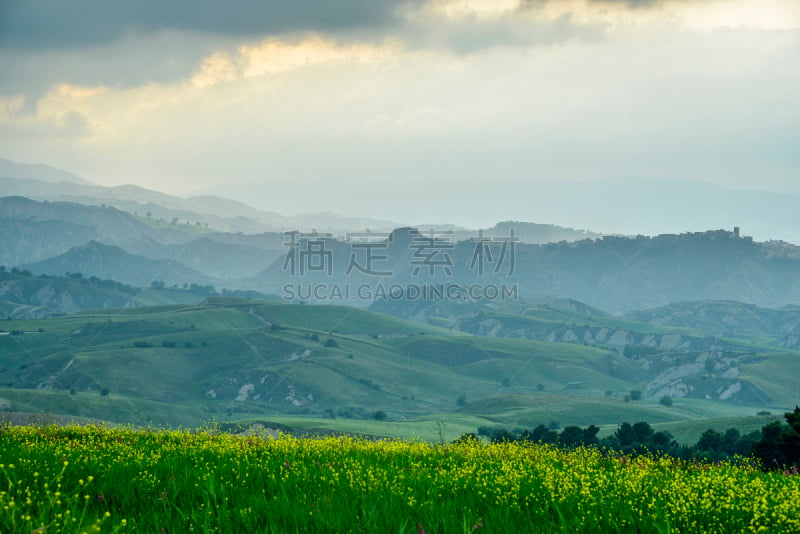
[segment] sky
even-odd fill
[[[800,2],[794,0],[317,0],[170,1],[152,0],[0,0],[0,158],[62,167],[101,185],[133,184],[183,196],[211,193],[243,200],[256,207],[290,214],[323,210],[395,220],[444,220],[457,223],[507,219],[502,198],[530,191],[531,184],[575,184],[590,180],[693,180],[730,188],[800,194]],[[518,212],[509,215],[535,221],[536,216]]]

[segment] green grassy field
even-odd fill
[[[205,302],[95,311],[40,320],[0,321],[0,406],[0,410],[78,416],[139,425],[196,426],[210,421],[291,420],[296,427],[435,439],[438,433],[430,428],[445,416],[472,421],[450,425],[458,434],[488,425],[528,428],[555,420],[562,425],[613,425],[644,420],[654,424],[708,418],[751,416],[762,410],[790,409],[797,400],[797,385],[791,380],[800,357],[794,354],[764,353],[742,360],[740,377],[772,403],[710,401],[699,397],[677,399],[667,408],[645,394],[642,401],[624,402],[623,397],[632,389],[643,390],[654,375],[641,361],[625,358],[616,352],[574,344],[467,335],[354,308],[289,304],[233,298],[214,298]],[[374,422],[373,414],[384,411],[388,421]],[[710,394],[722,382],[707,381]],[[699,379],[692,387],[704,387]]]
[[[567,452],[541,445],[496,444],[485,446],[473,443],[439,446],[404,441],[362,441],[343,438],[267,440],[204,432],[160,432],[92,427],[49,427],[5,427],[0,435],[0,530],[10,534],[38,532],[276,532],[398,533],[619,532],[797,532],[800,528],[800,476],[780,473],[764,473],[744,463],[704,465],[663,458],[604,456],[594,448]]]
[[[182,305],[197,304],[201,302],[204,298],[194,293],[185,290],[175,289],[155,289],[147,287],[142,289],[131,299],[135,302],[143,306],[155,306],[172,304],[176,303]]]
[[[796,353],[773,353],[762,356],[765,358],[755,365],[744,368],[742,378],[746,379],[757,387],[774,392],[773,394],[778,404],[784,406],[800,403],[800,386],[797,379],[800,374],[800,356]]]

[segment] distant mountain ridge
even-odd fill
[[[317,269],[294,277],[287,267],[289,236],[277,232],[252,235],[214,232],[199,225],[177,221],[160,223],[113,208],[62,202],[39,202],[21,197],[0,197],[0,265],[19,266],[46,273],[80,272],[143,286],[167,273],[171,284],[195,283],[233,289],[253,289],[270,294],[283,294],[287,284],[381,285],[443,283],[495,285],[516,285],[520,297],[569,298],[616,314],[690,300],[733,300],[771,308],[800,303],[800,247],[780,242],[758,243],[729,229],[653,237],[611,237],[543,244],[515,243],[513,256],[502,248],[516,223],[504,223],[496,227],[510,232],[505,236],[474,232],[472,237],[458,242],[451,236],[430,238],[429,232],[405,227],[373,238],[385,240],[379,255],[386,255],[382,265],[395,266],[390,276],[375,276],[357,269],[344,272],[355,256],[363,264],[363,251],[354,242],[318,234],[315,240],[325,248],[332,266],[330,275]],[[484,260],[496,262],[479,274],[476,253],[483,246]],[[421,265],[433,257],[448,258],[448,275],[441,265]],[[338,303],[368,307],[374,301],[360,298]],[[299,245],[307,247],[309,233]],[[425,246],[439,249],[425,254]]]
[[[168,226],[160,229],[146,224],[127,213],[110,207],[90,206],[65,202],[39,202],[23,197],[0,197],[0,234],[3,238],[0,242],[0,264],[11,266],[43,260],[63,253],[71,247],[84,245],[91,239],[135,250],[149,242],[171,243],[185,243],[197,234],[178,225]]]
[[[356,287],[365,283],[368,287],[415,286],[437,284],[477,285],[484,287],[516,286],[521,298],[542,296],[573,299],[615,313],[659,306],[686,300],[735,300],[767,307],[779,307],[800,302],[800,248],[783,243],[757,243],[732,231],[724,230],[636,238],[618,237],[538,245],[516,244],[512,266],[510,252],[503,256],[502,242],[468,241],[453,243],[428,239],[427,234],[411,229],[399,229],[380,251],[387,256],[381,265],[395,267],[388,275],[378,276],[346,269],[356,251],[350,243],[329,239],[322,245],[332,268],[330,273],[314,270],[292,274],[285,261],[277,261],[245,284],[274,295],[286,287]],[[494,263],[480,272],[477,260],[479,252],[487,262],[490,258],[483,247],[490,247]],[[329,295],[313,295],[312,300],[326,300]],[[301,242],[297,248],[304,251],[308,242]]]
[[[435,217],[438,221],[471,228],[491,226],[497,220],[545,221],[558,226],[590,229],[598,233],[614,235],[642,235],[676,234],[712,228],[741,227],[744,233],[760,241],[781,240],[800,245],[800,227],[797,223],[800,198],[798,193],[735,189],[698,180],[648,177],[602,177],[571,181],[540,178],[535,175],[525,179],[506,179],[502,176],[485,176],[485,187],[462,189],[457,182],[445,178],[426,182],[424,195],[416,188],[396,189],[390,202],[380,204],[380,214],[385,217],[414,223]],[[208,190],[254,204],[276,198],[290,199],[295,207],[301,198],[306,210],[320,209],[322,205],[340,206],[351,211],[362,209],[353,201],[350,187],[330,188],[322,198],[307,195],[308,183],[286,181],[267,185],[256,183],[241,184],[230,183]],[[381,198],[381,181],[361,184],[359,190],[365,198]]]
[[[29,179],[47,182],[69,182],[84,185],[92,185],[91,182],[70,172],[66,171],[42,164],[31,164],[19,163],[2,158],[0,158],[0,177]]]
[[[6,169],[7,173],[0,172],[0,195],[27,197],[36,200],[70,202],[93,206],[112,206],[131,214],[156,220],[185,222],[203,225],[219,231],[253,233],[315,230],[341,236],[350,232],[389,231],[404,225],[389,220],[366,217],[345,216],[325,210],[288,216],[271,211],[256,209],[245,203],[213,195],[203,195],[183,198],[133,185],[125,185],[109,187],[93,184],[71,173],[42,165],[26,165],[0,159],[0,171]],[[521,222],[502,222],[492,227],[484,229],[487,236],[505,232],[507,224],[514,224],[522,242],[541,243],[599,237],[596,233],[548,224]],[[454,238],[467,239],[474,230],[454,227]],[[451,225],[432,225],[436,227],[446,227]]]
[[[223,234],[185,223],[166,223],[158,224],[111,207],[91,206],[65,202],[40,202],[22,197],[2,197],[0,201],[0,264],[8,267],[35,264],[64,254],[76,247],[82,247],[91,241],[119,247],[131,254],[154,260],[172,260],[184,263],[201,277],[188,282],[208,283],[210,279],[235,279],[255,274],[273,261],[282,252],[284,236],[280,233],[251,235]],[[70,272],[81,272],[88,267],[84,261],[74,265],[60,265]],[[128,283],[139,283],[141,279],[121,278],[129,271],[124,270],[112,277]]]
[[[348,217],[331,213],[312,213],[293,216],[285,216],[274,212],[258,210],[240,202],[213,196],[190,197],[186,199],[131,185],[110,187],[70,182],[53,183],[41,180],[6,177],[0,176],[0,194],[22,196],[37,200],[64,201],[95,206],[108,205],[143,216],[148,215],[155,219],[187,221],[193,224],[197,222],[222,231],[255,233],[272,231],[307,230],[315,229],[343,235],[347,232],[362,231],[366,228],[390,230],[399,224],[370,218]]]
[[[683,233],[709,228],[726,228],[741,227],[744,234],[749,235],[760,241],[781,240],[800,245],[800,229],[797,219],[800,196],[767,191],[730,189],[701,181],[674,179],[619,177],[571,182],[541,181],[518,186],[518,195],[508,199],[508,214],[514,214],[524,210],[552,223],[588,228],[605,233],[654,236],[667,233]]]
[[[92,275],[100,278],[113,279],[140,286],[146,286],[155,281],[162,281],[170,285],[175,284],[179,285],[197,283],[213,284],[216,280],[205,276],[174,260],[154,260],[130,254],[115,245],[105,245],[96,241],[91,241],[86,245],[72,248],[65,253],[50,259],[34,263],[22,265],[21,268],[44,274],[59,275],[69,272],[81,273],[87,276]]]

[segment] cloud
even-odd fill
[[[662,0],[589,0],[593,3],[600,4],[623,4],[627,7],[635,9],[639,8],[652,7],[659,4],[663,4],[665,2]]]
[[[257,43],[244,45],[231,52],[217,52],[204,57],[187,76],[172,80],[141,85],[112,87],[101,85],[90,87],[77,84],[61,83],[50,88],[40,97],[34,110],[26,110],[25,98],[19,95],[0,97],[0,126],[6,137],[13,137],[15,132],[21,138],[79,135],[91,137],[93,141],[102,142],[130,134],[132,130],[147,134],[139,139],[157,136],[154,132],[146,133],[156,124],[171,120],[178,124],[206,120],[209,114],[249,116],[251,107],[274,108],[274,101],[259,106],[257,98],[264,98],[271,92],[279,92],[288,81],[315,75],[316,70],[332,72],[350,72],[379,63],[400,53],[399,43],[388,41],[378,46],[360,43],[341,43],[315,35],[295,42],[269,38]],[[299,114],[313,108],[314,103],[298,100]],[[278,98],[294,101],[283,93],[279,93]]]
[[[76,0],[68,2],[54,2],[50,0],[5,0],[0,7],[0,49],[33,50],[104,45],[129,36],[183,30],[228,36],[251,37],[309,31],[325,33],[386,26],[397,20],[397,2],[390,0],[295,0],[243,0],[220,2],[196,0],[140,0],[120,2],[103,0]]]
[[[79,111],[71,110],[62,114],[60,118],[60,124],[64,133],[71,135],[82,135],[88,131],[89,123],[87,116]]]
[[[417,0],[409,0],[404,4],[389,0],[293,0],[240,0],[225,2],[194,0],[134,0],[130,1],[78,0],[67,2],[44,0],[0,0],[0,64],[4,67],[0,80],[0,95],[23,95],[25,112],[35,112],[36,104],[55,84],[65,83],[89,86],[134,87],[154,82],[166,83],[190,77],[202,60],[215,53],[228,53],[247,43],[258,43],[268,36],[297,40],[311,33],[346,40],[381,42],[392,27],[402,22],[399,12],[403,6],[416,4]]]
[[[34,140],[76,138],[86,137],[92,135],[92,125],[86,114],[80,111],[73,109],[63,112],[54,111],[35,116],[18,112],[23,105],[19,98],[14,99],[0,99],[0,139],[29,139]]]
[[[8,0],[0,3],[0,61],[4,72],[0,79],[0,95],[23,96],[22,112],[35,113],[37,102],[58,84],[122,88],[142,86],[152,83],[170,83],[194,77],[199,65],[208,70],[210,58],[236,55],[242,47],[257,47],[268,38],[290,43],[302,42],[310,35],[354,46],[380,45],[388,40],[402,42],[405,48],[442,50],[469,53],[495,48],[557,43],[575,39],[598,39],[603,28],[573,21],[564,11],[545,18],[528,16],[519,11],[518,0],[444,0],[395,2],[388,0],[345,0],[334,2],[320,0],[212,2],[146,0],[114,3],[103,0],[77,0],[70,2]]]
[[[498,48],[515,48],[557,45],[575,41],[596,41],[605,38],[605,29],[602,25],[585,22],[576,22],[569,13],[563,13],[551,18],[541,18],[533,16],[523,16],[515,12],[499,14],[492,16],[479,15],[455,16],[450,12],[446,14],[437,13],[422,17],[416,17],[408,23],[403,34],[414,48],[454,52],[461,54],[479,53]]]
[[[749,11],[733,12],[725,2],[666,1],[636,8],[623,2],[576,0],[528,2],[437,0],[427,3],[379,5],[370,20],[348,26],[328,24],[327,30],[291,31],[276,35],[222,22],[212,34],[197,23],[189,30],[176,22],[165,31],[135,26],[109,34],[102,46],[91,39],[65,48],[0,48],[0,148],[18,159],[45,162],[70,168],[100,183],[134,182],[177,192],[225,181],[302,181],[306,193],[325,187],[416,189],[435,182],[487,184],[495,177],[524,181],[533,178],[570,179],[617,175],[658,175],[746,183],[754,177],[777,184],[796,183],[798,109],[795,103],[800,74],[786,66],[798,63],[797,31],[770,31],[779,16],[762,14],[738,25]],[[274,28],[310,28],[313,21],[307,23],[275,24]],[[759,0],[760,5],[779,5],[779,0]],[[329,202],[326,193],[308,195]]]
[[[469,17],[479,22],[529,13],[569,15],[582,20],[589,11],[599,22],[607,17],[608,10],[620,10],[638,13],[654,10],[712,10],[744,24],[749,19],[796,19],[798,9],[795,0],[403,0],[292,0],[240,0],[221,2],[197,0],[136,0],[120,2],[104,0],[73,0],[69,2],[46,0],[4,0],[0,5],[0,50],[30,51],[77,49],[108,45],[131,38],[161,34],[172,36],[177,32],[194,32],[224,39],[260,40],[264,37],[313,32],[333,36],[354,35],[382,39],[386,33],[400,32],[409,21],[423,14],[441,22]]]

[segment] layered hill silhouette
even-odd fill
[[[408,228],[397,230],[370,253],[382,257],[372,265],[372,272],[354,267],[354,263],[364,264],[367,258],[364,245],[316,236],[301,239],[290,257],[280,258],[258,275],[244,282],[248,285],[263,291],[295,297],[305,288],[325,288],[309,296],[310,300],[372,305],[377,299],[338,298],[330,288],[369,286],[370,290],[361,293],[374,296],[379,288],[436,285],[478,286],[478,297],[491,298],[496,287],[516,287],[519,297],[548,297],[573,299],[615,313],[666,305],[673,302],[693,300],[733,300],[768,307],[780,307],[800,302],[800,248],[781,242],[758,243],[733,231],[720,230],[651,237],[616,237],[539,245],[517,243],[512,250],[503,240],[475,239],[455,242],[441,235],[431,238],[428,232]],[[420,300],[402,297],[396,299],[400,305],[415,305]],[[299,263],[311,259],[325,261],[317,266],[304,266]],[[480,294],[488,286],[491,293]]]
[[[154,260],[130,254],[115,245],[105,245],[96,241],[90,241],[86,246],[74,247],[65,253],[45,261],[22,265],[22,268],[38,273],[53,275],[67,273],[84,273],[103,278],[115,278],[134,285],[145,286],[155,281],[162,281],[170,285],[180,285],[192,283],[211,282],[212,280],[178,262],[171,260]]]
[[[460,232],[409,228],[344,236],[304,233],[293,236],[280,232],[255,234],[216,232],[201,225],[178,222],[160,223],[113,208],[60,202],[40,202],[20,197],[0,197],[0,265],[20,267],[47,274],[80,273],[142,286],[159,279],[174,284],[195,283],[231,289],[252,289],[293,299],[366,306],[374,305],[378,288],[450,284],[461,286],[513,287],[517,297],[569,298],[615,313],[668,305],[675,302],[701,300],[731,300],[775,309],[800,302],[800,247],[777,241],[760,243],[728,229],[651,237],[606,236],[599,238],[541,244],[519,242],[514,223],[504,223],[489,231]],[[307,292],[311,287],[366,287],[370,290],[342,299]],[[302,262],[325,258],[321,268],[305,269]],[[365,265],[368,253],[372,255],[370,269]]]

